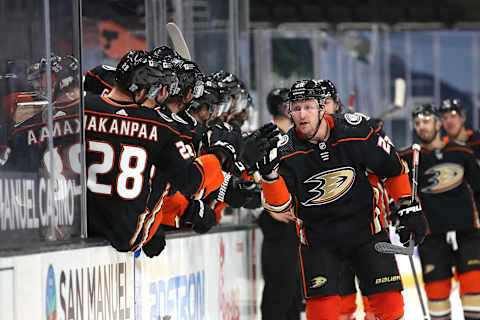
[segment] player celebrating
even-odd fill
[[[340,285],[339,280],[341,267],[345,260],[352,266],[359,279],[361,291],[367,296],[377,318],[383,320],[402,319],[404,314],[401,282],[394,256],[376,254],[372,245],[379,241],[389,241],[386,232],[375,221],[373,190],[365,174],[367,168],[382,178],[392,177],[392,196],[397,202],[407,198],[412,194],[409,183],[402,174],[406,170],[392,145],[388,144],[364,122],[364,117],[354,114],[329,116],[324,109],[326,94],[316,80],[304,80],[295,82],[289,93],[290,112],[295,126],[283,138],[278,154],[270,152],[269,157],[258,163],[259,170],[262,175],[264,207],[271,212],[280,213],[293,208],[301,243],[300,250],[300,261],[302,272],[303,292],[307,300],[306,319],[338,319],[340,314]],[[413,205],[408,217],[401,220],[401,224],[413,234],[417,243],[422,241],[426,231],[426,222],[422,214]]]
[[[300,319],[301,300],[300,283],[298,265],[298,240],[295,227],[289,212],[279,213],[272,213],[264,209],[258,218],[258,222],[263,234],[263,239],[261,253],[261,264],[263,277],[265,281],[262,295],[261,310],[263,320],[275,319],[296,320]],[[272,89],[267,97],[267,109],[273,117],[274,122],[285,134],[292,124],[288,115],[288,95],[289,89],[285,88]]]
[[[440,136],[441,123],[437,114],[432,105],[426,104],[415,109],[412,116],[415,133],[419,139],[422,147],[420,157],[418,181],[418,191],[424,212],[429,222],[430,231],[424,242],[419,248],[426,294],[428,298],[428,308],[432,319],[451,319],[451,308],[449,298],[451,289],[452,267],[456,267],[460,283],[460,294],[464,311],[465,319],[480,319],[480,266],[478,262],[480,258],[480,237],[478,216],[466,181],[474,191],[475,201],[478,205],[478,197],[480,190],[480,169],[476,162],[473,150],[466,146],[453,141],[445,143]],[[410,149],[400,153],[402,157],[410,164],[412,163],[412,153]]]
[[[465,143],[474,150],[477,158],[480,159],[480,134],[478,131],[468,130],[465,127],[466,116],[465,111],[459,99],[445,99],[442,103],[439,109],[442,125],[447,135],[445,142],[449,140]]]
[[[158,68],[145,51],[129,51],[118,64],[114,87],[107,96],[89,96],[85,98],[86,129],[88,218],[90,235],[105,236],[118,251],[133,251],[147,243],[158,228],[157,216],[146,207],[150,191],[151,169],[155,166],[157,174],[163,175],[166,180],[162,197],[166,196],[170,187],[170,183],[188,197],[196,194],[205,195],[218,188],[224,180],[220,168],[223,155],[219,152],[217,156],[210,154],[192,160],[185,150],[184,145],[174,124],[162,118],[157,111],[139,106],[149,97],[160,95],[166,97],[168,85],[176,81],[175,73]],[[201,203],[196,206],[199,218],[203,216]]]

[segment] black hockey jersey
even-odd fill
[[[150,195],[150,179],[154,167],[157,175],[163,175],[165,185],[155,187],[162,189],[162,197],[167,195],[170,183],[188,197],[193,195],[212,184],[212,188],[218,188],[223,180],[218,160],[212,155],[208,158],[192,161],[189,154],[185,153],[184,144],[174,122],[163,117],[155,110],[114,101],[106,96],[88,95],[85,99],[85,119],[87,166],[88,177],[87,181],[89,233],[109,239],[114,247],[121,251],[133,250],[150,239],[153,234],[150,229],[154,224],[156,218],[146,206]]]
[[[279,174],[284,179],[295,208],[295,215],[303,221],[303,229],[300,234],[301,240],[312,245],[322,245],[363,242],[382,229],[381,217],[375,215],[375,200],[371,185],[367,177],[367,169],[373,172],[381,178],[400,176],[405,169],[394,147],[374,130],[360,114],[348,114],[325,116],[330,126],[330,136],[327,141],[313,144],[303,139],[293,126],[284,138],[280,150],[281,158]],[[270,186],[269,182],[264,182],[264,205],[267,210],[281,212],[289,203],[279,200],[281,190]]]
[[[58,238],[65,239],[80,235],[81,197],[82,190],[80,184],[81,164],[80,160],[81,146],[80,142],[81,132],[81,125],[79,111],[79,100],[53,104],[52,112],[53,121],[52,134],[49,130],[47,122],[48,116],[46,109],[27,119],[14,125],[8,145],[12,149],[6,164],[3,169],[5,170],[4,178],[8,177],[17,182],[17,186],[23,185],[12,194],[11,207],[23,210],[34,219],[38,219],[39,227],[50,225],[49,215],[54,214],[58,232]],[[52,150],[49,147],[49,139],[51,133],[53,140]],[[49,198],[50,188],[53,188],[51,198]],[[51,207],[54,212],[49,212],[51,200]],[[51,178],[52,184],[48,184]]]
[[[455,142],[448,142],[443,148],[431,151],[422,148],[419,159],[418,186],[418,194],[422,204],[423,210],[429,222],[430,230],[432,234],[444,233],[453,230],[470,230],[479,226],[477,213],[474,209],[472,195],[466,182],[472,187],[478,207],[478,197],[480,190],[480,170],[475,159],[473,150],[466,145]],[[400,152],[401,157],[411,166],[413,152],[410,148]]]
[[[100,95],[108,93],[114,85],[115,74],[117,68],[106,65],[100,65],[88,71],[85,75],[84,84],[84,89],[86,92]]]

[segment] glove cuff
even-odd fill
[[[220,186],[218,194],[216,199],[220,202],[225,202],[225,197],[230,180],[232,176],[229,174],[223,171],[222,170],[223,177],[224,175],[224,180],[221,186]]]

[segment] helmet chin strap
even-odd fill
[[[315,131],[310,137],[306,137],[306,140],[310,140],[314,138],[318,132],[319,128],[324,117],[325,113],[320,117],[321,112],[325,109],[324,108],[320,108],[318,113],[319,115],[319,120],[315,129]]]

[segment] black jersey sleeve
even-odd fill
[[[465,178],[473,190],[476,202],[478,207],[480,199],[480,168],[476,158],[473,150],[468,149],[469,152],[465,152],[466,157],[465,162]]]

